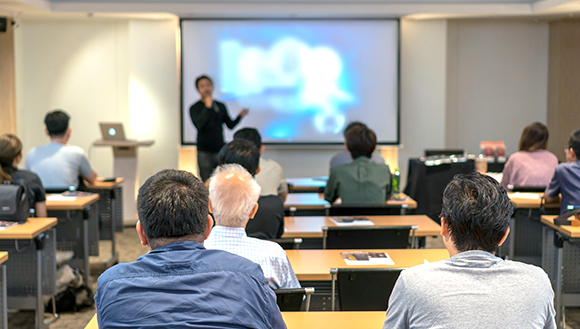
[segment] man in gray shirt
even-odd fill
[[[541,268],[518,262],[502,260],[494,255],[497,247],[503,243],[509,234],[508,222],[513,212],[513,207],[504,189],[493,178],[477,173],[456,176],[444,190],[441,220],[441,235],[451,258],[446,260],[414,267],[402,272],[390,297],[384,329],[403,328],[527,328],[556,328],[553,302],[554,294],[547,275]]]
[[[97,177],[97,173],[92,167],[87,158],[83,150],[77,146],[72,146],[68,144],[72,130],[69,126],[69,122],[70,118],[68,114],[60,110],[56,110],[48,113],[45,117],[46,133],[50,136],[51,143],[31,149],[27,156],[24,168],[37,174],[40,178],[45,189],[62,190],[68,190],[72,185],[76,190],[79,186],[79,176],[82,177],[90,183],[94,183]]]

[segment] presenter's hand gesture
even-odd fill
[[[245,117],[247,114],[248,116],[249,110],[244,108],[244,110],[243,108],[239,115],[241,118]]]

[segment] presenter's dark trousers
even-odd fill
[[[197,150],[197,159],[199,170],[199,176],[204,183],[208,178],[209,179],[214,170],[218,165],[218,153],[201,151]]]

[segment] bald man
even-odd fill
[[[285,289],[300,288],[300,285],[292,269],[285,252],[277,243],[248,237],[246,234],[245,227],[249,220],[254,217],[258,209],[258,199],[260,195],[261,188],[249,172],[238,164],[228,164],[218,167],[212,175],[209,190],[216,225],[212,230],[204,245],[208,249],[218,249],[227,251],[246,258],[260,265],[272,289]]]

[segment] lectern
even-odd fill
[[[124,177],[123,194],[123,216],[125,224],[134,224],[138,218],[136,210],[136,200],[139,183],[137,155],[137,151],[138,147],[146,147],[154,144],[154,140],[136,141],[125,140],[121,141],[109,141],[102,140],[94,142],[94,146],[110,146],[113,148],[114,160],[114,173],[115,177]]]

